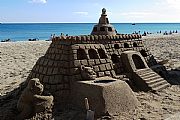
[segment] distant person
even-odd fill
[[[170,30],[169,34],[171,35],[172,33]]]
[[[52,33],[49,39],[49,41],[52,41],[53,37]]]
[[[165,31],[163,35],[168,35],[167,31]]]
[[[64,36],[64,34],[62,33],[59,35]]]
[[[146,36],[147,35],[145,31],[144,30],[143,36]]]

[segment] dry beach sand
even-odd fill
[[[50,44],[50,42],[43,41],[41,42],[37,41],[39,42],[16,42],[4,43],[0,43],[0,94],[1,96],[12,90],[14,87],[25,80],[30,72],[30,71],[35,63],[36,63],[37,59],[45,53],[47,49]]]
[[[171,80],[173,84],[172,86],[159,92],[154,93],[150,92],[135,92],[136,95],[141,104],[136,111],[130,111],[130,113],[122,113],[117,116],[113,116],[113,120],[133,120],[131,119],[140,120],[162,120],[170,118],[166,120],[175,120],[172,115],[180,113],[180,35],[176,35],[162,36],[163,35],[155,36],[151,35],[143,38],[144,40],[145,46],[149,48],[151,52],[155,57],[159,61],[168,60],[165,65],[169,72],[170,76],[169,80]],[[19,86],[22,82],[26,80],[27,76],[39,57],[44,55],[51,42],[43,41],[37,41],[33,42],[24,42],[4,43],[0,43],[0,119],[3,118],[8,111],[10,106],[16,104],[11,97],[3,100],[9,93]],[[56,118],[62,120],[70,120],[79,119],[79,120],[83,119],[84,115],[77,111],[72,110],[64,112],[60,112]],[[11,114],[8,115],[11,116]]]

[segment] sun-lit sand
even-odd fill
[[[14,42],[0,43],[0,81],[1,79],[0,86],[0,92],[1,96],[7,92],[12,90],[17,85],[25,80],[30,72],[30,71],[35,63],[36,63],[37,59],[45,53],[47,49],[50,44],[50,42],[42,41],[38,41],[34,42]]]
[[[135,92],[136,95],[141,104],[136,111],[130,111],[130,114],[122,113],[118,116],[114,116],[114,120],[130,120],[135,119],[146,120],[144,119],[151,120],[159,120],[167,118],[171,116],[180,112],[180,53],[180,35],[172,35],[164,36],[160,35],[156,36],[152,35],[143,38],[146,48],[147,46],[158,61],[169,60],[165,65],[171,77],[172,78],[168,78],[173,81],[174,85],[170,87],[159,92],[154,93],[150,92]],[[8,100],[9,98],[3,100],[8,93],[12,91],[19,86],[19,84],[25,81],[31,70],[34,65],[39,57],[44,55],[51,42],[43,41],[37,41],[33,42],[18,42],[0,43],[0,118],[3,118],[8,112],[9,108],[14,102]],[[78,112],[72,111],[64,114],[60,113],[57,117],[61,120],[66,120],[66,118],[72,119],[76,117]],[[79,115],[80,117],[84,115]],[[84,113],[79,113],[80,114]]]

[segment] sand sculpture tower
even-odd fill
[[[99,23],[93,27],[93,29],[91,33],[91,35],[116,35],[116,31],[117,32],[114,27],[110,24],[108,18],[107,17],[106,10],[104,7],[102,10],[101,18],[100,16]]]

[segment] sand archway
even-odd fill
[[[135,65],[136,69],[142,69],[146,68],[144,63],[141,58],[141,57],[136,54],[133,54],[132,57],[133,61]]]

